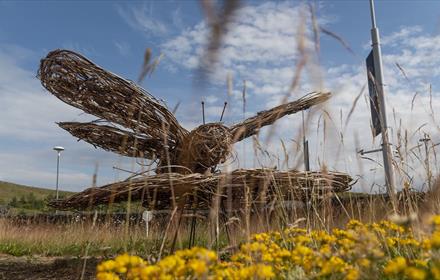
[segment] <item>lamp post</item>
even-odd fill
[[[55,150],[57,153],[57,166],[56,183],[56,198],[58,201],[59,195],[59,170],[60,156],[62,151],[64,151],[64,148],[60,146],[56,146],[52,149]]]
[[[374,63],[375,81],[375,87],[377,88],[378,108],[379,113],[380,125],[382,136],[382,147],[383,159],[385,174],[385,180],[388,192],[394,207],[396,202],[396,196],[395,181],[393,169],[391,147],[389,143],[388,126],[386,116],[386,110],[384,94],[384,87],[382,67],[382,59],[379,32],[376,23],[374,7],[374,0],[370,0],[370,7],[372,26],[371,33],[373,50],[372,51]]]

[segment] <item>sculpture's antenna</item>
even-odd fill
[[[220,121],[221,123],[224,115],[224,114],[227,104],[226,100],[224,103],[224,105],[220,119]]]
[[[172,111],[172,112],[174,115],[177,111],[179,107],[181,102],[179,101],[175,106]]]
[[[246,107],[246,80],[243,80],[243,88],[242,92],[243,108],[243,119],[245,119]]]
[[[205,124],[205,114],[204,105],[204,101],[201,102],[202,108],[202,112],[203,124]]]

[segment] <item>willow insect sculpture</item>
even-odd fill
[[[80,54],[66,50],[55,50],[42,59],[38,75],[44,87],[62,101],[98,118],[98,121],[85,123],[71,122],[62,122],[57,124],[74,136],[95,146],[125,156],[142,158],[157,161],[156,175],[139,174],[124,181],[111,184],[98,188],[91,188],[63,200],[53,201],[51,205],[58,208],[83,208],[93,205],[127,200],[129,196],[132,200],[142,200],[144,204],[153,209],[174,207],[178,205],[183,208],[190,203],[186,198],[192,196],[192,205],[196,200],[199,207],[208,207],[213,194],[219,185],[229,188],[228,195],[230,204],[237,208],[242,206],[244,194],[243,185],[251,186],[251,200],[270,201],[273,197],[275,187],[286,186],[281,193],[286,198],[294,191],[298,197],[314,193],[347,191],[351,177],[345,174],[334,172],[324,172],[277,171],[268,169],[240,169],[228,174],[217,172],[210,172],[219,164],[225,162],[231,152],[231,146],[235,143],[256,134],[261,127],[269,125],[284,116],[304,110],[329,99],[330,93],[311,93],[297,100],[259,113],[255,116],[229,127],[221,123],[213,123],[203,124],[191,131],[184,129],[164,104],[139,86],[101,68]],[[219,193],[225,193],[222,188]]]

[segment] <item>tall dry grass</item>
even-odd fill
[[[31,224],[20,224],[8,219],[0,219],[0,252],[15,255],[35,255],[58,256],[64,255],[73,256],[80,256],[91,255],[96,256],[112,254],[120,252],[129,251],[143,255],[147,252],[155,252],[157,244],[153,241],[157,239],[160,233],[153,231],[148,238],[145,233],[145,227],[141,225],[131,226],[128,235],[124,226],[107,224],[95,225],[91,223],[47,224],[29,223]],[[85,248],[89,248],[87,253]]]

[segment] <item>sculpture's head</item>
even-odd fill
[[[195,164],[195,169],[207,169],[225,161],[230,154],[232,142],[232,135],[229,129],[221,123],[208,123],[200,126],[191,131],[186,139],[183,150],[181,152],[185,163],[190,165]]]

